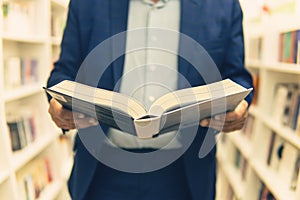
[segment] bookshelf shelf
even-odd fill
[[[61,133],[54,125],[47,111],[48,105],[46,96],[42,89],[49,75],[50,70],[53,63],[53,58],[57,58],[60,52],[59,47],[62,35],[63,27],[68,9],[69,0],[36,0],[28,1],[0,0],[1,8],[0,23],[0,121],[0,199],[10,199],[14,200],[25,199],[35,199],[41,189],[35,187],[41,187],[40,182],[44,181],[52,175],[52,182],[43,182],[44,191],[40,195],[40,200],[65,200],[63,193],[68,193],[66,183],[72,164],[71,158],[67,158],[67,154],[60,155],[61,147],[72,151],[70,145],[61,146],[59,136]],[[55,33],[57,37],[52,37],[52,16],[54,16],[57,23],[55,24],[58,28]],[[35,170],[42,166],[47,167],[48,176],[45,176],[45,171]],[[39,186],[33,185],[33,179],[39,179]],[[12,143],[15,149],[22,149],[20,150],[12,151]],[[21,187],[27,183],[27,187],[31,187],[26,189]],[[64,174],[59,172],[64,168]],[[58,152],[54,156],[53,152]]]
[[[292,191],[287,187],[290,184],[286,184],[281,181],[278,177],[275,172],[272,171],[272,169],[270,169],[264,165],[257,161],[252,161],[251,164],[256,173],[259,177],[270,190],[274,196],[278,199],[283,200],[289,200],[296,199],[296,193]]]
[[[31,144],[28,145],[28,146],[21,150],[13,153],[12,158],[12,165],[14,170],[16,171],[20,169],[27,163],[40,153],[47,147],[58,137],[58,133],[48,133],[39,138]]]
[[[47,38],[42,36],[23,36],[10,34],[6,34],[4,33],[2,37],[3,40],[6,41],[17,42],[28,43],[39,44],[43,44],[47,42]]]
[[[218,183],[226,186],[219,186],[219,200],[223,200],[222,194],[230,194],[228,200],[240,199],[243,200],[262,200],[273,194],[276,200],[298,200],[300,195],[300,115],[298,110],[300,94],[300,75],[299,54],[300,48],[299,44],[300,36],[300,20],[294,20],[300,18],[300,0],[278,1],[264,1],[256,4],[250,0],[241,0],[242,8],[245,15],[243,24],[245,36],[245,64],[252,76],[254,81],[256,94],[255,104],[250,106],[249,111],[251,118],[250,123],[245,126],[241,133],[236,132],[224,134],[224,139],[217,143],[218,147],[220,146],[227,159],[222,160],[218,159],[219,167],[224,176],[221,175]],[[238,166],[240,171],[244,169],[242,189],[237,191],[235,184],[236,178],[225,171],[226,166]],[[279,9],[271,10],[268,14],[261,10],[263,5],[272,8],[272,6],[278,7],[280,3]],[[229,155],[234,155],[233,160]],[[247,138],[251,133],[251,138]],[[255,10],[257,13],[251,13]]]
[[[247,160],[250,158],[251,154],[251,144],[248,138],[247,138],[239,131],[235,131],[237,132],[230,133],[229,132],[228,137],[231,141],[238,149]]]
[[[289,73],[297,75],[300,75],[300,65],[296,64],[282,63],[277,63],[269,65],[265,64],[265,68],[270,71],[278,72],[283,73]]]
[[[62,178],[64,178],[66,180],[69,178],[70,174],[73,164],[73,156],[71,156],[66,159],[64,164],[63,164],[65,167],[61,169],[61,174]]]
[[[291,128],[284,126],[277,122],[277,123],[270,117],[264,116],[263,119],[264,123],[272,130],[274,131],[281,137],[295,147],[300,150],[300,137],[295,134],[295,130],[294,132]]]
[[[261,112],[256,108],[255,107],[251,107],[249,110],[250,114],[251,114],[258,118],[267,126],[272,130],[274,131],[281,137],[292,145],[298,149],[300,149],[300,137],[296,135],[295,131],[290,128],[286,126],[284,126],[277,122],[272,119],[273,118]]]
[[[251,105],[249,109],[249,113],[255,117],[255,118],[259,118],[261,116],[259,112],[259,109],[255,106]]]
[[[245,61],[246,62],[246,66],[252,69],[258,69],[263,65],[261,60],[252,60],[254,59]]]
[[[23,86],[18,88],[7,91],[7,89],[4,93],[4,101],[7,102],[13,101],[18,99],[30,96],[39,92],[41,92],[43,91],[42,88],[43,87],[41,83],[35,83],[37,84],[32,84]]]
[[[57,180],[52,182],[48,185],[46,187],[41,193],[38,199],[39,200],[50,200],[55,199],[58,195],[63,186],[64,186],[65,182],[64,180]]]
[[[51,0],[52,5],[55,6],[56,6],[66,9],[68,5],[68,1],[66,0]]]
[[[227,162],[226,161],[226,155],[223,153],[222,153],[219,151],[217,155],[217,159],[220,164],[221,168],[221,169],[227,178],[234,191],[235,195],[237,199],[242,199],[244,192],[244,183],[239,175],[240,174],[237,169],[235,169],[233,165],[231,165]]]
[[[9,178],[9,172],[7,171],[0,171],[0,185],[6,180]]]

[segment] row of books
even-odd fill
[[[23,57],[19,57],[15,56],[16,57],[10,57],[6,58],[4,64],[5,84],[4,84],[6,88],[11,89],[9,88],[14,88],[38,82],[39,80],[38,64],[38,60],[34,58]]]
[[[240,176],[242,181],[246,180],[246,176],[248,168],[248,163],[247,159],[243,157],[240,151],[236,148],[235,150],[234,163],[234,167],[238,170],[240,171]]]
[[[2,4],[3,26],[3,31],[6,33],[15,35],[16,33],[21,36],[33,34],[35,31],[36,22],[35,24],[36,16],[36,12],[35,8],[34,1],[6,1]]]
[[[289,184],[289,188],[292,190],[295,190],[297,185],[297,181],[299,176],[300,164],[300,154],[299,150],[292,146],[274,132],[272,132],[269,144],[267,159],[266,163],[274,173],[278,174],[278,176],[283,183]]]
[[[249,47],[247,48],[249,51],[247,57],[251,60],[261,60],[262,58],[263,41],[263,38],[260,36],[255,37],[249,38],[249,44],[248,42]]]
[[[276,200],[276,199],[272,193],[267,186],[266,186],[262,183],[261,182],[261,187],[259,195],[259,198],[257,199],[262,200]]]
[[[254,91],[252,100],[251,105],[256,105],[258,100],[259,86],[260,77],[258,72],[251,72],[252,79],[253,85],[253,87]]]
[[[298,84],[296,83],[280,83],[276,85],[275,90],[274,101],[272,107],[272,111],[271,113],[272,117],[275,121],[287,126],[296,131],[297,135],[299,133],[300,135],[300,111],[299,113],[300,107],[300,88]]]
[[[37,137],[36,122],[35,116],[29,113],[24,112],[18,116],[8,116],[7,119],[7,124],[11,142],[11,147],[12,151],[15,151],[20,150],[27,146],[29,144],[35,141]]]
[[[48,158],[40,158],[36,160],[35,160],[26,166],[22,171],[17,174],[18,186],[20,197],[20,199],[33,200],[38,199],[40,196],[45,187],[51,183],[53,179],[50,164],[50,162]]]
[[[249,115],[241,131],[243,134],[244,136],[245,134],[246,138],[251,139],[252,135],[253,135],[253,131],[255,119],[254,116],[250,115]]]
[[[300,30],[293,30],[295,31],[291,31],[280,33],[279,40],[279,60],[280,62],[293,63],[299,63],[299,57],[300,51],[299,53]]]

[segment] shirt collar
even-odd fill
[[[164,7],[169,0],[160,0],[156,3],[155,3],[151,0],[142,0],[143,2],[144,3],[152,7],[157,8],[159,9]]]

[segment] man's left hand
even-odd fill
[[[222,114],[215,115],[214,117],[210,118],[203,119],[200,123],[200,125],[204,127],[208,127],[224,132],[230,132],[234,131],[239,130],[243,127],[246,120],[248,116],[248,105],[247,101],[243,100],[235,109],[234,111],[229,112]]]

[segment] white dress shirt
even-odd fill
[[[131,0],[129,6],[129,10],[127,30],[126,50],[131,49],[129,45],[134,45],[137,41],[146,47],[135,51],[126,53],[123,74],[121,82],[120,92],[132,96],[144,104],[147,108],[159,97],[169,92],[177,89],[177,55],[163,50],[146,48],[156,42],[163,42],[158,40],[156,28],[161,29],[166,29],[179,32],[180,14],[180,0],[161,0],[154,4],[151,0]],[[111,141],[118,146],[125,148],[159,148],[164,146],[170,142],[175,135],[176,131],[164,134],[156,138],[144,140],[118,130],[110,128],[108,134]],[[172,51],[178,52],[179,37],[179,33],[177,37],[172,45]],[[130,30],[136,30],[131,33]]]

